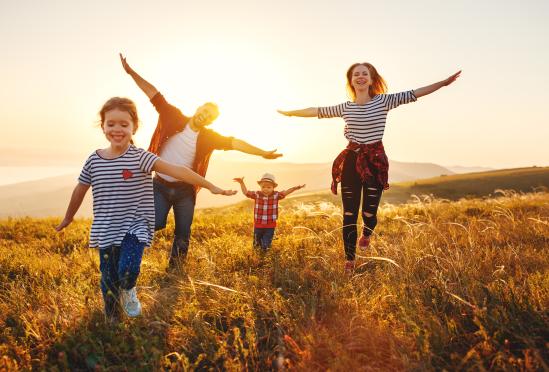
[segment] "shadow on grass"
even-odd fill
[[[127,370],[155,370],[160,369],[164,356],[168,353],[167,346],[167,337],[173,313],[180,296],[175,284],[180,278],[176,275],[159,272],[153,279],[153,284],[157,289],[151,294],[144,290],[138,291],[141,300],[144,305],[143,314],[137,318],[123,317],[119,322],[111,322],[106,320],[102,311],[96,310],[86,315],[77,326],[69,330],[60,340],[53,344],[47,354],[47,368],[56,367],[62,370],[100,370],[104,369]]]

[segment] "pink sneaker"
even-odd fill
[[[350,274],[354,271],[355,265],[355,261],[351,261],[347,260],[345,263],[344,270],[346,274]]]
[[[368,247],[370,243],[370,237],[368,236],[362,235],[359,240],[358,245],[361,250],[366,250]]]

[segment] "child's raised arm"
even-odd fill
[[[86,193],[91,185],[81,184],[83,183],[78,183],[74,189],[63,221],[55,228],[58,232],[60,231],[70,224],[73,220],[74,216],[78,210],[81,205]]]
[[[234,181],[239,183],[241,187],[241,190],[244,195],[246,195],[248,191],[245,185],[244,181],[244,177],[239,177],[241,178],[235,178],[233,179]]]
[[[461,70],[446,79],[430,85],[420,88],[414,90],[415,96],[418,98],[432,93],[445,86],[452,84],[460,75],[461,74]]]
[[[236,194],[236,191],[232,190],[224,190],[214,185],[203,177],[193,171],[189,168],[184,166],[178,166],[160,159],[158,159],[154,164],[152,169],[157,172],[176,178],[190,184],[196,185],[208,189],[211,193],[228,196]]]
[[[306,186],[304,183],[303,185],[299,185],[295,186],[281,192],[285,195],[283,196],[286,196],[292,193],[293,192],[305,187]]]

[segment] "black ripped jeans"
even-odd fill
[[[362,196],[362,216],[364,224],[363,231],[363,235],[367,236],[371,235],[377,223],[377,219],[376,215],[384,187],[376,180],[375,174],[371,181],[362,182],[359,175],[356,170],[356,153],[352,152],[348,153],[344,162],[341,183],[341,189],[343,209],[343,238],[346,260],[355,260],[357,236],[357,225],[358,215]]]

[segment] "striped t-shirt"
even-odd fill
[[[346,123],[344,131],[344,135],[349,141],[361,144],[368,144],[382,140],[386,123],[388,111],[397,107],[402,104],[416,101],[417,99],[413,90],[391,94],[379,94],[372,98],[368,103],[361,105],[349,101],[335,106],[323,107],[318,107],[318,118],[325,118],[342,117]]]
[[[123,155],[113,159],[104,159],[96,152],[92,153],[85,163],[78,180],[82,184],[91,185],[93,196],[93,211],[94,217],[91,229],[89,247],[103,249],[113,245],[120,245],[126,233],[131,233],[137,236],[140,242],[150,245],[154,232],[155,216],[152,179],[151,174],[153,165],[158,158],[155,154],[131,145]]]

